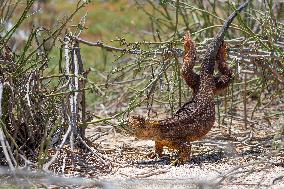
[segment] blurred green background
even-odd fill
[[[80,37],[89,41],[94,42],[101,41],[109,45],[115,46],[118,44],[112,40],[124,38],[129,42],[148,40],[152,38],[152,34],[150,31],[150,22],[148,18],[142,10],[138,8],[134,1],[126,0],[97,0],[92,2],[82,9],[79,12],[69,24],[70,30],[75,29],[78,23],[83,19],[85,20],[85,28]],[[105,80],[112,67],[112,63],[115,58],[115,55],[97,47],[91,47],[81,44],[81,50],[83,62],[86,70],[90,68],[91,70],[88,76],[89,80],[100,83]],[[45,26],[52,27],[58,20],[71,13],[75,8],[78,1],[66,0],[50,0],[48,1],[43,1],[38,4],[40,10],[37,15],[39,22]],[[52,57],[52,62],[50,72],[46,74],[52,74],[56,73],[58,69],[58,65],[60,49],[60,44],[57,44],[51,53]],[[99,97],[96,95],[87,95],[87,98],[89,107],[95,107],[95,103]]]
[[[142,40],[147,38],[146,34],[150,24],[148,19],[145,15],[142,10],[138,9],[133,1],[125,0],[109,0],[105,1],[101,0],[100,1],[96,0],[91,2],[87,7],[83,8],[80,12],[75,18],[73,22],[77,24],[84,15],[86,15],[86,23],[85,25],[86,29],[82,33],[81,37],[90,41],[94,42],[98,41],[102,41],[107,44],[111,44],[111,40],[118,38],[124,37],[128,41],[133,41]],[[106,67],[105,62],[108,55],[99,48],[89,47],[82,45],[82,49],[83,57],[86,62],[86,64],[92,66],[100,71],[105,71]],[[60,13],[65,14],[72,11],[76,5],[75,1],[59,0],[54,1],[50,1],[46,6],[53,9],[56,13],[53,15],[60,15]],[[50,15],[48,14],[46,19],[50,19]],[[150,33],[148,37],[150,37],[152,37]]]

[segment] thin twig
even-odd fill
[[[7,145],[6,145],[7,143],[5,135],[3,131],[2,125],[1,124],[0,131],[0,140],[3,152],[5,156],[7,162],[11,171],[14,171],[15,169],[15,168],[12,162],[9,154],[7,149]],[[3,84],[4,83],[0,82],[0,120],[2,117],[2,105],[3,89]]]

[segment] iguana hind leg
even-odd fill
[[[163,141],[156,140],[155,143],[155,153],[160,157],[162,157],[163,149],[164,145],[165,145]]]
[[[191,145],[189,141],[183,140],[176,140],[178,141],[174,141],[170,142],[168,146],[170,149],[177,150],[178,156],[178,162],[181,164],[183,164],[190,159],[191,147]]]
[[[184,163],[188,160],[189,160],[191,151],[191,146],[190,142],[185,140],[169,141],[164,140],[162,141],[155,141],[155,153],[160,157],[162,157],[163,147],[167,147],[171,150],[176,150],[178,154],[179,157],[178,158],[179,163],[183,164]]]
[[[189,141],[183,140],[172,141],[160,140],[161,141],[157,140],[155,142],[155,153],[159,156],[157,157],[162,157],[163,149],[163,147],[167,147],[171,150],[176,150],[178,154],[178,163],[183,164],[187,161],[189,160],[191,151],[191,145]]]

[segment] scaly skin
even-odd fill
[[[166,146],[171,149],[175,149],[179,152],[181,163],[182,163],[189,159],[191,148],[190,142],[199,140],[209,132],[213,126],[215,121],[215,107],[214,96],[224,90],[229,85],[233,78],[233,73],[226,63],[227,55],[227,48],[223,41],[224,41],[224,35],[232,21],[236,16],[238,12],[242,10],[247,5],[250,0],[248,0],[235,11],[226,21],[216,36],[208,46],[204,58],[202,62],[200,75],[194,73],[193,68],[195,64],[196,51],[194,42],[190,38],[189,34],[186,34],[184,38],[184,50],[185,50],[181,72],[183,77],[187,84],[193,91],[193,96],[192,100],[184,104],[171,118],[160,120],[148,120],[141,116],[132,116],[129,120],[129,125],[135,136],[141,139],[150,139],[155,141],[155,150],[158,155],[161,156],[163,151],[163,147]],[[222,75],[214,77],[213,75],[215,62],[216,63],[221,74]]]

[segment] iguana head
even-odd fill
[[[152,138],[155,130],[155,126],[158,126],[159,124],[159,122],[158,121],[148,120],[141,116],[133,116],[129,118],[128,124],[129,128],[132,133],[132,134],[141,139],[148,139]]]

